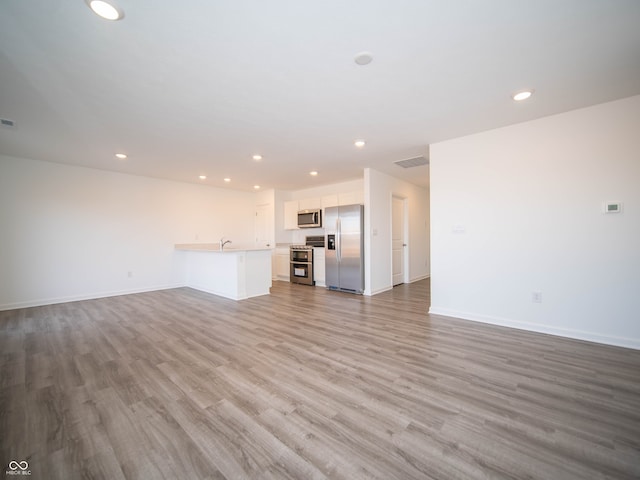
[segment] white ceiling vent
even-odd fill
[[[403,168],[410,168],[419,166],[428,165],[430,161],[426,157],[422,156],[407,159],[393,162],[394,164]]]

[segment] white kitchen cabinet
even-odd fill
[[[180,252],[186,267],[187,286],[199,290],[234,300],[240,300],[257,296],[268,295],[272,284],[272,250],[267,248],[239,249],[229,248],[222,250],[217,243],[201,244],[176,244],[175,249]]]
[[[317,197],[319,198],[312,198],[302,199],[298,200],[299,208],[299,210],[301,210],[320,209],[322,207],[321,202],[321,198]]]
[[[364,191],[358,191],[354,192],[347,192],[338,194],[338,199],[339,205],[363,204],[364,204]]]
[[[322,209],[327,209],[325,208],[337,206],[339,205],[338,201],[338,197],[337,193],[332,195],[326,195],[321,198],[321,205]]]
[[[279,247],[275,249],[275,277],[277,280],[290,281],[290,263],[289,248]]]
[[[318,247],[313,249],[314,253],[314,261],[313,265],[314,269],[314,279],[316,286],[325,287],[326,285],[325,260],[325,249],[322,247]]]
[[[297,221],[297,216],[299,209],[299,203],[296,199],[295,201],[288,201],[284,202],[284,230],[298,230]]]

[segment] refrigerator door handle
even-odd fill
[[[339,217],[336,221],[336,258],[338,263],[340,263],[341,259],[341,221]]]

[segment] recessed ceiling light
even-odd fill
[[[262,160],[263,157],[261,155],[257,154],[252,156],[253,160],[258,161]]]
[[[359,148],[361,148],[365,146],[365,141],[361,139],[354,141],[354,145]]]
[[[260,189],[260,185],[255,185],[252,187],[256,190]]]
[[[208,177],[205,175],[199,175],[199,179],[204,180]]]
[[[533,90],[524,90],[516,93],[512,96],[513,100],[518,101],[522,101],[528,99],[533,94]]]
[[[309,174],[312,176],[317,176],[318,174],[318,172],[316,171],[311,171]]]
[[[367,51],[363,51],[363,52],[358,53],[354,58],[355,63],[362,66],[367,65],[371,62],[373,58],[371,53]]]
[[[116,153],[115,156],[116,158],[121,159],[126,159],[127,157],[127,155],[123,153]]]
[[[228,183],[231,182],[231,178],[227,178],[229,177],[225,178],[224,179],[223,178],[224,182]]]
[[[124,12],[117,6],[102,0],[85,0],[87,4],[91,9],[95,13],[99,16],[105,19],[110,20],[121,20],[124,16]]]

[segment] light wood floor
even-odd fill
[[[235,302],[185,288],[42,307],[0,312],[0,463],[28,461],[32,479],[371,479],[551,479],[640,478],[640,352],[428,315],[428,280],[368,298],[276,281],[270,296]]]

